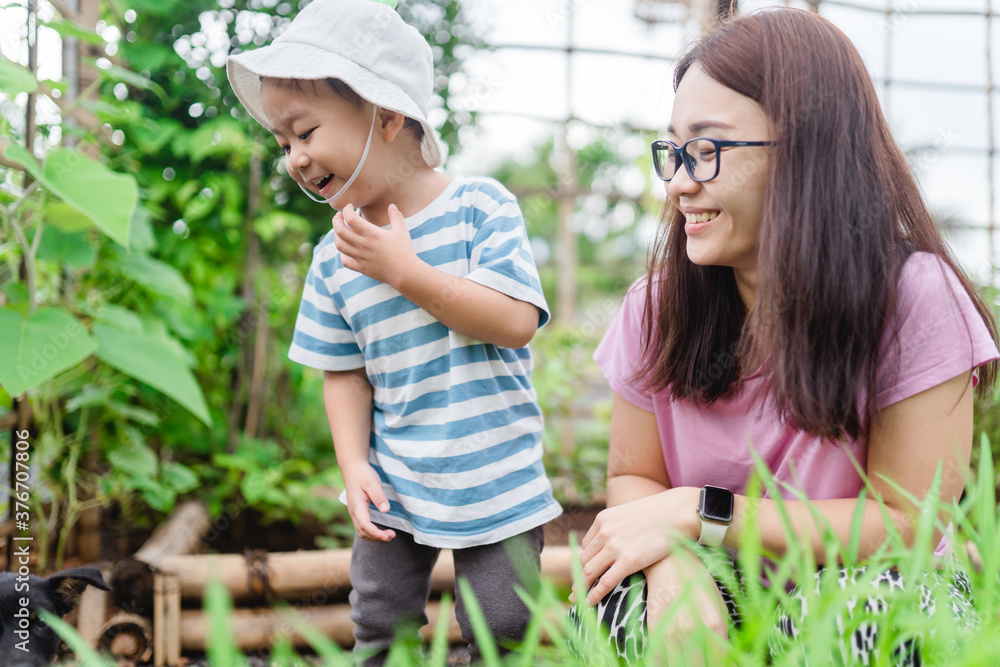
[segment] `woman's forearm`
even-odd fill
[[[827,557],[824,536],[834,534],[842,546],[846,547],[851,541],[856,512],[861,511],[860,533],[858,557],[863,559],[875,553],[888,539],[890,530],[898,531],[904,543],[911,544],[915,533],[915,524],[903,511],[877,503],[874,499],[840,499],[809,501],[788,500],[782,501],[736,496],[733,523],[726,535],[724,546],[738,548],[746,530],[756,530],[765,553],[784,554],[793,546],[810,548],[817,563],[824,563]]]
[[[650,496],[668,489],[669,487],[660,482],[644,477],[636,475],[621,475],[614,477],[610,477],[607,482],[607,506],[612,507]]]

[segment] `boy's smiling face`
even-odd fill
[[[271,130],[281,150],[286,156],[289,173],[293,179],[318,196],[326,198],[337,192],[352,175],[360,160],[372,125],[372,108],[367,102],[362,109],[357,109],[333,90],[324,80],[292,81],[265,78],[262,82],[260,97],[263,110],[271,124]],[[366,166],[348,192],[329,204],[338,209],[349,203],[362,207],[365,192],[372,187],[365,183]]]

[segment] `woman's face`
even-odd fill
[[[695,182],[683,167],[665,184],[668,197],[674,205],[684,213],[688,258],[697,265],[733,266],[739,284],[752,290],[755,285],[758,242],[768,177],[771,147],[767,146],[723,147],[717,157],[720,161],[718,174],[712,181]],[[769,141],[773,138],[769,120],[759,104],[712,79],[696,64],[689,69],[677,87],[668,134],[669,140],[678,145],[694,137],[739,141]]]

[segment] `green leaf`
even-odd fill
[[[173,490],[153,479],[147,478],[137,478],[133,480],[135,487],[141,490],[143,499],[152,509],[165,513],[170,511],[173,507],[176,498],[176,494]]]
[[[270,486],[266,471],[260,470],[251,470],[244,478],[241,484],[241,490],[247,502],[252,505],[256,505],[267,497]]]
[[[108,324],[121,330],[127,332],[136,332],[141,333],[144,329],[141,317],[134,312],[124,307],[114,304],[104,304],[97,313],[97,318],[98,322]]]
[[[145,408],[120,401],[111,400],[106,403],[107,410],[112,414],[134,423],[151,428],[157,427],[160,421],[160,417],[152,411]]]
[[[19,163],[48,190],[87,216],[107,235],[124,247],[128,247],[130,218],[138,200],[138,187],[133,176],[119,174],[109,169],[102,164],[72,149],[53,149],[47,156],[43,169],[25,148],[17,144],[10,144],[5,153],[6,157]]]
[[[102,406],[109,403],[111,391],[109,388],[97,388],[92,385],[85,385],[80,391],[72,396],[66,403],[65,408],[65,412],[69,414],[84,407]]]
[[[134,441],[127,444],[121,445],[111,451],[108,457],[114,467],[129,474],[130,476],[138,478],[148,478],[155,477],[157,473],[158,461],[154,452],[142,442]]]
[[[7,299],[7,307],[19,313],[23,316],[27,316],[30,311],[30,305],[29,301],[30,297],[26,284],[21,282],[8,282],[3,289],[3,293]]]
[[[207,426],[211,426],[211,420],[202,391],[183,358],[179,357],[173,349],[161,339],[145,333],[129,332],[97,322],[92,329],[98,344],[97,355],[101,360],[120,371],[149,385],[175,400],[197,417]]]
[[[253,145],[250,139],[244,131],[242,125],[231,118],[219,117],[203,124],[189,136],[188,151],[191,159],[197,164],[210,155],[219,155],[227,157],[252,149]]]
[[[153,216],[149,210],[143,206],[137,206],[134,211],[130,223],[130,233],[129,237],[131,249],[140,253],[147,253],[156,247],[156,241],[153,231],[151,221]]]
[[[65,233],[72,233],[82,231],[93,227],[93,221],[80,211],[66,203],[61,201],[58,201],[47,204],[44,209],[44,218],[46,222]]]
[[[98,251],[89,241],[86,232],[71,233],[67,234],[52,226],[43,228],[37,254],[38,258],[43,260],[67,265],[72,268],[82,268],[94,265]]]
[[[193,294],[192,289],[180,272],[170,265],[146,255],[132,254],[121,258],[121,267],[124,274],[151,292],[167,298],[174,299],[186,305],[192,304]]]
[[[12,96],[21,93],[30,93],[36,90],[38,83],[34,75],[27,69],[0,56],[0,92],[8,94]]]
[[[113,80],[124,82],[136,88],[162,93],[162,89],[154,82],[150,78],[121,67],[114,65],[102,70],[107,77]]]
[[[101,45],[106,44],[106,40],[94,31],[64,19],[55,21],[41,22],[40,25],[52,29],[64,38],[68,38],[77,39],[88,44]]]
[[[97,345],[84,326],[71,314],[59,308],[41,308],[25,319],[16,311],[6,308],[0,308],[0,376],[0,381],[11,396],[17,396],[84,360],[97,349]]]
[[[161,478],[165,484],[171,488],[175,493],[180,494],[188,492],[198,487],[199,483],[198,478],[192,470],[182,464],[174,462],[164,462],[161,467]]]
[[[271,243],[280,238],[287,238],[289,234],[295,234],[302,237],[307,237],[310,231],[310,222],[301,216],[279,210],[275,210],[268,213],[253,222],[254,229],[261,238],[264,243]]]
[[[130,45],[128,51],[128,59],[131,66],[138,71],[146,70],[151,71],[161,70],[169,59],[176,55],[174,51],[168,47],[157,42],[137,42]]]

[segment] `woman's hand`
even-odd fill
[[[596,604],[627,576],[644,569],[670,555],[678,538],[695,537],[699,489],[691,487],[679,487],[609,508],[599,513],[593,524],[581,542],[582,549],[581,556],[585,581],[588,588],[587,604]]]

